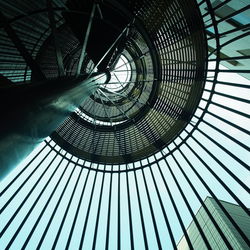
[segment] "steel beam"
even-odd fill
[[[47,0],[48,14],[49,19],[50,23],[51,31],[52,29],[52,34],[54,41],[56,55],[58,67],[59,72],[59,76],[63,76],[65,75],[63,61],[62,54],[60,46],[57,35],[56,23],[55,21],[53,8],[52,3],[53,0]]]

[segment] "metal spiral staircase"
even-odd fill
[[[176,249],[180,237],[184,234],[189,249],[195,249],[195,241],[186,230],[192,219],[202,241],[201,249],[213,249],[209,235],[195,215],[200,206],[204,207],[206,215],[213,225],[223,249],[233,249],[234,243],[227,236],[204,202],[206,196],[211,196],[235,229],[243,246],[250,247],[249,232],[238,224],[219,200],[225,200],[240,205],[243,215],[250,216],[249,212],[250,118],[249,108],[250,102],[250,56],[248,48],[250,20],[249,5],[233,1],[187,0],[122,0],[84,1],[74,0],[20,1],[9,0],[0,3],[0,110],[2,115],[0,131],[0,166],[2,179],[1,236],[3,249],[172,249]]]

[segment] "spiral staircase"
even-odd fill
[[[250,80],[250,56],[248,47],[249,41],[250,13],[249,6],[242,1],[180,0],[98,0],[67,0],[19,1],[9,0],[0,3],[0,110],[2,115],[0,131],[0,166],[3,183],[1,188],[2,204],[1,235],[3,249],[176,249],[180,237],[184,234],[189,249],[194,249],[194,241],[187,232],[186,227],[193,220],[201,238],[203,249],[212,249],[208,234],[195,215],[201,205],[218,233],[223,249],[233,249],[233,242],[227,236],[204,202],[206,196],[211,196],[238,233],[244,247],[250,247],[250,234],[247,229],[241,228],[219,200],[224,200],[237,204],[246,216],[250,215],[249,177],[250,153]]]

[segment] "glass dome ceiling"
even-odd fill
[[[232,249],[235,245],[234,239],[228,237],[221,224],[203,201],[208,196],[212,197],[239,236],[236,242],[246,249],[250,247],[248,227],[242,228],[239,221],[225,209],[220,200],[224,200],[238,205],[244,215],[249,216],[250,119],[249,107],[250,85],[250,56],[247,51],[249,39],[249,6],[244,5],[244,1],[177,1],[146,1],[110,1],[91,2],[84,7],[77,1],[53,1],[52,10],[46,9],[44,0],[32,5],[24,0],[20,5],[14,1],[4,2],[0,4],[11,25],[43,73],[49,78],[58,78],[60,62],[55,52],[55,45],[50,36],[48,13],[52,13],[55,19],[58,39],[61,50],[66,77],[74,77],[79,70],[80,77],[91,73],[100,74],[97,86],[92,92],[58,128],[52,136],[47,138],[8,176],[3,181],[1,187],[1,246],[6,249],[182,249],[177,244],[184,234],[189,249],[194,249],[195,239],[186,229],[193,220],[202,249],[212,249],[211,235],[202,225],[202,220],[195,215],[202,205],[218,239],[217,249]],[[126,32],[125,43],[116,44],[98,68],[97,64],[102,57],[92,48],[87,46],[93,42],[93,37],[85,44],[86,33],[81,33],[83,40],[77,37],[75,30],[67,25],[71,13],[85,20],[85,30],[96,31],[98,25],[110,25],[106,18],[112,11],[119,27],[117,38],[123,29],[124,10],[124,6],[131,9],[133,19],[140,20]],[[5,26],[0,26],[0,39],[1,77],[20,84],[31,81],[34,71],[19,52]],[[162,130],[164,135],[167,129],[161,119],[165,119],[173,126],[180,123],[169,138],[157,137]],[[112,75],[122,64],[126,64],[125,75]],[[190,95],[190,110],[182,108]],[[110,83],[123,81],[124,85],[113,88]],[[136,154],[134,148],[143,150],[142,154]],[[130,127],[136,127],[133,132],[126,133]],[[92,25],[88,25],[91,19],[91,13],[94,13]],[[182,110],[189,110],[188,115],[183,114]],[[144,120],[145,126],[137,126]],[[140,133],[136,141],[136,130]],[[185,27],[192,27],[188,33]]]

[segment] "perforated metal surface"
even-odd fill
[[[132,28],[130,28],[123,54],[128,60],[131,70],[130,82],[118,91],[106,90],[102,84],[97,91],[83,103],[77,111],[62,124],[52,136],[57,143],[78,157],[104,163],[120,163],[131,162],[153,154],[172,141],[181,130],[186,126],[195,110],[201,95],[204,84],[204,74],[206,67],[205,57],[206,53],[206,44],[198,9],[192,0],[188,5],[184,5],[181,1],[137,1],[124,4],[123,8],[134,18]],[[124,13],[116,6],[118,13]],[[111,17],[105,17],[109,21]]]

